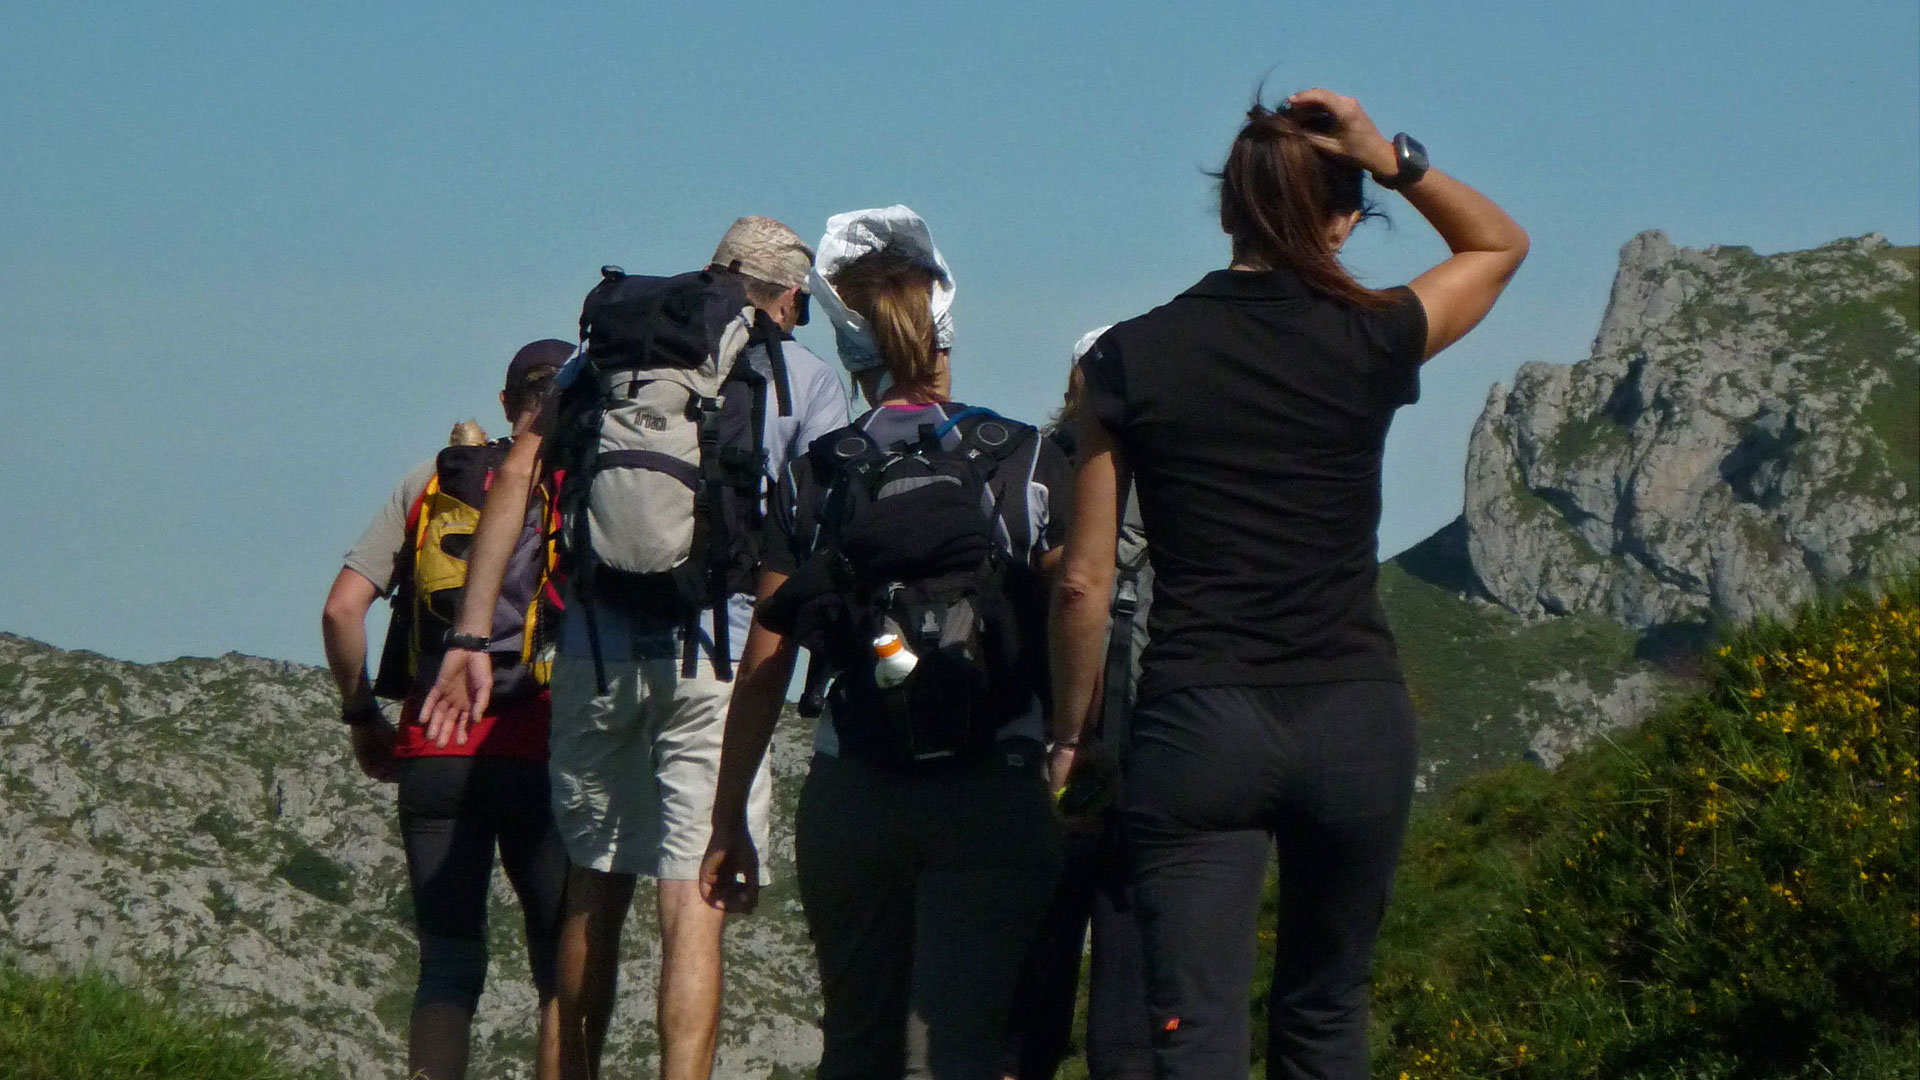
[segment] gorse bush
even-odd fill
[[[1486,1077],[1568,1078],[1912,1076],[1920,1066],[1920,836],[1914,821],[1920,730],[1920,581],[1910,577],[1879,600],[1856,598],[1813,606],[1793,625],[1765,623],[1735,636],[1710,657],[1711,690],[1670,707],[1629,737],[1588,750],[1554,774],[1516,767],[1473,781],[1416,819],[1378,958],[1375,1001],[1376,1075],[1417,1080]]]

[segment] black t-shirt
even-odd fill
[[[1370,311],[1314,293],[1288,270],[1215,272],[1167,304],[1109,330],[1083,360],[1088,407],[1115,437],[1134,478],[1155,579],[1140,699],[1191,686],[1295,684],[1362,679],[1399,680],[1398,657],[1375,591],[1383,445],[1395,409],[1416,399],[1426,333],[1426,314],[1417,296],[1402,288],[1386,310]]]

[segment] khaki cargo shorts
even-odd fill
[[[596,871],[645,875],[667,880],[696,880],[707,845],[725,720],[733,684],[717,680],[703,658],[698,676],[682,678],[679,658],[639,659],[604,658],[609,694],[598,695],[591,658],[557,657],[550,684],[553,709],[549,766],[554,820],[572,863]],[[749,828],[762,857],[761,883],[770,881],[765,869],[771,794],[770,774],[764,761],[749,794]]]

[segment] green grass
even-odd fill
[[[1615,453],[1632,445],[1628,431],[1616,418],[1603,411],[1572,419],[1558,427],[1551,437],[1543,455],[1549,461],[1563,465],[1578,464],[1589,467],[1594,466],[1596,458]]]
[[[90,973],[72,979],[32,976],[0,960],[0,1073],[12,1080],[75,1080],[82,1077],[122,1080],[288,1080],[318,1077],[318,1073],[293,1070],[280,1063],[262,1041],[241,1032],[232,1021],[178,1012],[100,974]]]
[[[1422,724],[1420,753],[1431,766],[1429,791],[1445,790],[1472,774],[1518,759],[1532,737],[1521,714],[1527,709],[1544,722],[1552,706],[1550,699],[1527,685],[1563,672],[1605,691],[1614,679],[1641,667],[1635,655],[1641,639],[1632,631],[1599,616],[1577,615],[1530,623],[1489,605],[1463,600],[1457,592],[1465,587],[1459,571],[1446,567],[1433,549],[1448,542],[1443,534],[1382,565],[1379,580],[1380,597],[1396,636],[1403,670]]]
[[[1887,357],[1883,360],[1887,381],[1876,388],[1870,396],[1863,411],[1862,419],[1885,447],[1888,466],[1894,477],[1906,485],[1908,499],[1920,497],[1920,363]]]

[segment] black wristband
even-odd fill
[[[450,649],[456,648],[473,651],[486,651],[491,643],[491,639],[480,635],[460,633],[450,631],[443,637],[443,644]]]
[[[356,708],[343,707],[340,717],[341,722],[350,727],[360,727],[385,721],[385,715],[375,700],[369,698],[366,703]]]

